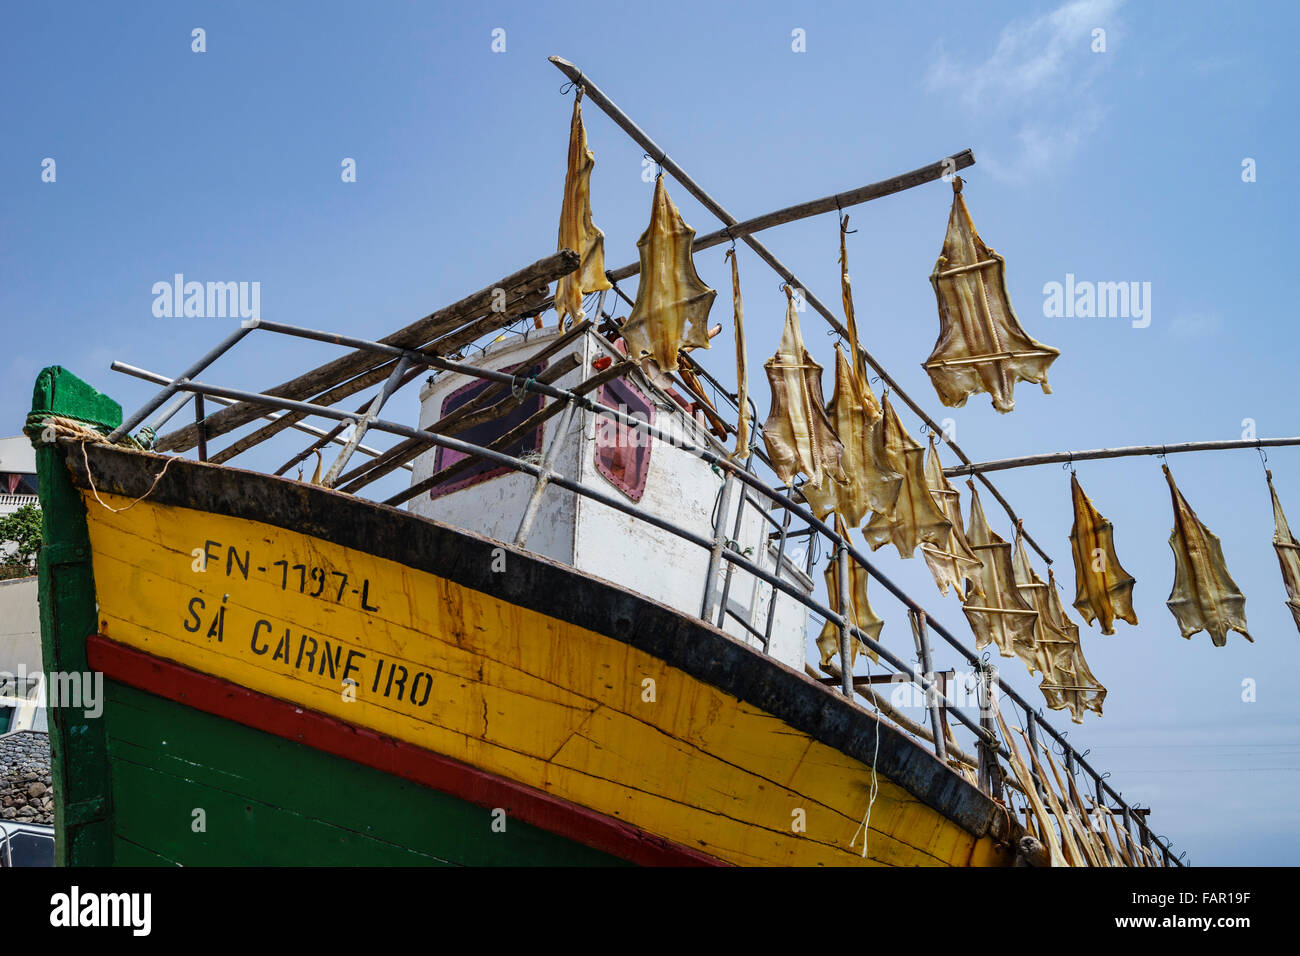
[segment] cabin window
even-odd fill
[[[542,408],[543,395],[534,393],[507,413],[449,436],[475,445],[486,446],[519,425]],[[492,479],[514,470],[479,458],[474,464],[448,481],[432,486],[428,496],[434,499]],[[474,399],[496,383],[482,379],[477,379],[447,395],[443,401],[440,417],[444,417]],[[501,450],[506,454],[517,457],[542,448],[543,426],[535,429]],[[435,453],[434,474],[468,457],[457,451],[441,446]],[[542,363],[532,366],[525,374],[519,365],[506,367],[500,371],[537,376],[546,365]],[[508,389],[489,400],[489,406],[500,401],[510,401],[511,395]]]
[[[595,447],[595,462],[598,472],[634,502],[640,502],[644,492],[649,470],[652,437],[645,432],[605,416],[600,416],[597,423]],[[619,410],[653,425],[655,407],[632,383],[625,380],[614,380],[600,387],[597,400],[600,404]]]

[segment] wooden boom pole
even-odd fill
[[[936,180],[973,165],[975,160],[969,148],[930,165],[878,182],[840,193],[794,205],[761,215],[696,238],[691,249],[696,253],[729,241],[738,240],[757,232],[835,210],[841,210]],[[640,261],[606,272],[611,281],[619,281],[640,273]]]
[[[707,193],[652,139],[575,65],[557,55],[548,59],[568,78],[583,89],[584,95],[622,129],[709,211],[728,227],[734,228],[742,224]],[[752,234],[738,236],[788,284],[803,291],[805,301],[816,310],[845,341],[849,341],[848,329],[803,283]],[[953,452],[965,464],[972,464],[971,460],[899,385],[876,358],[859,344],[864,361],[874,369],[881,379]],[[1010,504],[986,477],[977,473],[977,478],[1003,508],[1015,526],[1020,520]],[[1053,559],[1028,533],[1022,532],[1025,540],[1050,565]],[[940,162],[922,170],[939,168],[933,179],[942,178],[944,163]],[[929,180],[919,179],[893,191],[917,185]],[[974,163],[973,155],[966,149],[965,154]],[[770,215],[776,216],[790,211],[784,210]],[[832,209],[834,197],[827,197]],[[816,205],[824,200],[804,205]],[[912,174],[904,174],[900,181]]]
[[[944,469],[945,475],[951,477],[1047,464],[1127,457],[1147,456],[1232,449],[1253,449],[1300,445],[1300,437],[1191,442],[1162,445],[1129,446],[1116,448],[1054,453],[996,460],[982,463],[965,464]]]

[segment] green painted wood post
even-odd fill
[[[50,676],[74,673],[89,677],[85,639],[97,630],[97,610],[85,511],[80,494],[71,482],[65,461],[68,445],[59,445],[39,423],[40,416],[52,414],[111,429],[122,423],[121,406],[59,366],[44,368],[36,380],[28,432],[36,449],[43,536],[39,562],[39,595],[43,661],[47,677],[46,694],[54,690]],[[107,865],[113,863],[109,770],[103,718],[87,719],[84,708],[53,706],[61,701],[49,700],[48,712],[52,777],[55,797],[56,861],[62,865]]]

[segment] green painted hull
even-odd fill
[[[111,862],[118,865],[372,865],[376,866],[613,865],[624,861],[510,818],[504,832],[494,832],[490,810],[335,756],[109,681],[103,722],[112,774]]]

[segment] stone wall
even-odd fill
[[[22,731],[0,737],[0,818],[25,823],[54,824],[54,810],[48,734],[32,731]]]

